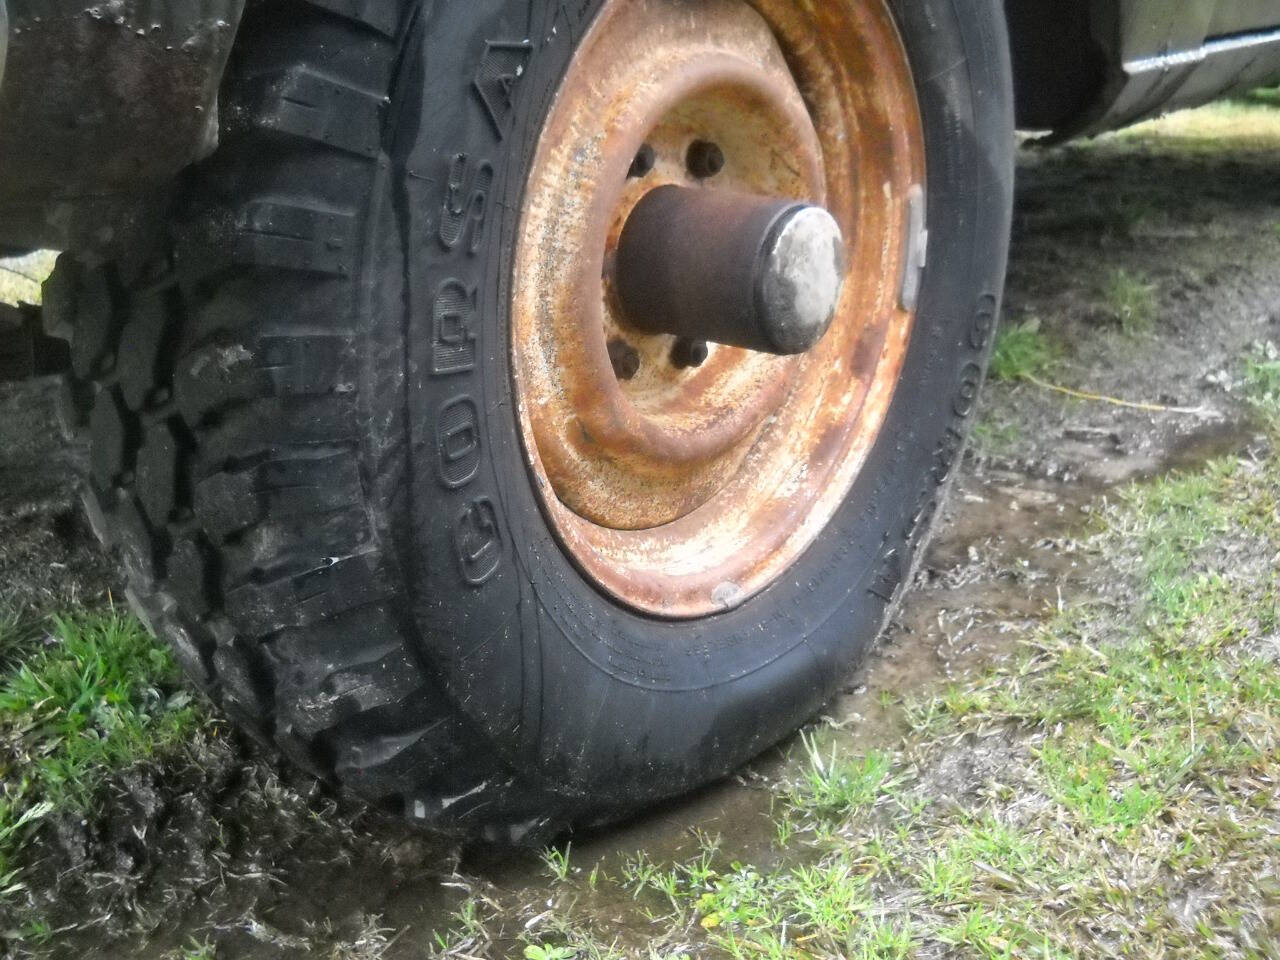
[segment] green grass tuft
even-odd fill
[[[1055,352],[1050,342],[1041,331],[1039,320],[1033,319],[1020,324],[1003,327],[997,338],[990,366],[990,375],[993,380],[1011,382],[1031,377],[1041,377],[1049,371],[1055,361]]]
[[[1280,352],[1273,343],[1258,344],[1244,360],[1244,376],[1246,396],[1267,426],[1280,429]]]
[[[1122,268],[1117,268],[1110,273],[1103,293],[1110,313],[1125,333],[1136,334],[1149,331],[1154,324],[1158,309],[1155,285],[1150,283]]]
[[[825,759],[813,736],[802,733],[801,737],[808,761],[803,780],[791,789],[790,802],[795,810],[818,820],[831,821],[843,819],[854,813],[872,806],[880,797],[889,794],[897,785],[899,780],[891,776],[893,756],[885,751],[873,751],[854,759],[839,757],[833,748]]]
[[[107,775],[182,744],[195,730],[199,721],[190,695],[179,688],[179,673],[168,649],[158,644],[134,618],[112,612],[53,619],[46,641],[0,678],[0,772],[5,788],[0,800],[0,874],[13,879],[12,856],[30,825],[54,810],[78,812],[90,809],[96,792]],[[17,644],[7,632],[0,631],[0,648],[9,649]]]

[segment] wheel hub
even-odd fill
[[[566,549],[600,587],[635,608],[660,616],[691,617],[724,610],[755,594],[783,572],[834,514],[883,420],[912,323],[897,296],[904,267],[909,194],[923,182],[923,139],[909,69],[891,17],[881,0],[834,0],[808,12],[790,0],[705,0],[694,6],[663,0],[608,0],[575,55],[549,114],[529,181],[516,250],[512,322],[515,386],[526,453],[549,519]]]
[[[669,334],[693,341],[708,341],[781,356],[805,353],[819,342],[833,319],[843,285],[846,255],[840,227],[823,208],[783,199],[669,185],[652,190],[634,207],[621,234],[617,251],[616,284],[625,322],[648,334]]]

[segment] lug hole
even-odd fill
[[[691,175],[698,179],[707,179],[715,176],[723,170],[726,160],[723,152],[717,144],[709,141],[697,140],[692,143],[687,151],[686,162],[687,168]]]
[[[653,147],[647,143],[641,146],[634,158],[628,174],[628,178],[637,179],[645,177],[651,172],[656,164],[656,153]]]
[[[671,363],[678,369],[687,369],[700,367],[708,359],[709,353],[708,344],[704,341],[678,338],[673,346],[671,354]]]
[[[616,338],[609,341],[608,346],[608,353],[615,375],[619,380],[628,381],[634,378],[640,370],[641,360],[638,351],[624,340]]]

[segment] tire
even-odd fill
[[[223,145],[182,183],[164,253],[140,263],[87,267],[62,257],[45,295],[52,322],[75,330],[63,412],[70,428],[90,430],[93,456],[85,503],[98,535],[117,552],[128,574],[130,601],[188,671],[239,723],[313,773],[435,830],[504,842],[540,842],[572,825],[609,821],[722,776],[786,736],[820,708],[880,631],[911,578],[961,454],[984,372],[1003,285],[1012,198],[1012,91],[1002,7],[998,0],[897,0],[891,4],[914,72],[924,125],[930,245],[915,330],[881,434],[838,512],[785,577],[730,612],[674,622],[636,613],[594,587],[559,546],[533,488],[518,434],[504,331],[516,215],[543,113],[599,2],[508,0],[406,5],[390,0],[276,0],[247,10],[222,96]],[[473,362],[459,378],[432,378],[432,301],[448,288],[470,292]],[[437,420],[462,399],[483,452],[461,477],[439,473]],[[520,78],[508,100],[490,95],[497,75]],[[442,232],[441,210],[475,218]],[[473,206],[481,177],[489,186],[489,204]]]

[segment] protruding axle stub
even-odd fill
[[[664,186],[649,192],[635,207],[623,229],[617,255],[617,288],[629,323],[646,332],[673,334],[694,341],[707,341],[781,355],[802,354],[817,345],[834,318],[845,276],[846,256],[841,229],[827,210],[803,203],[707,189]]]

